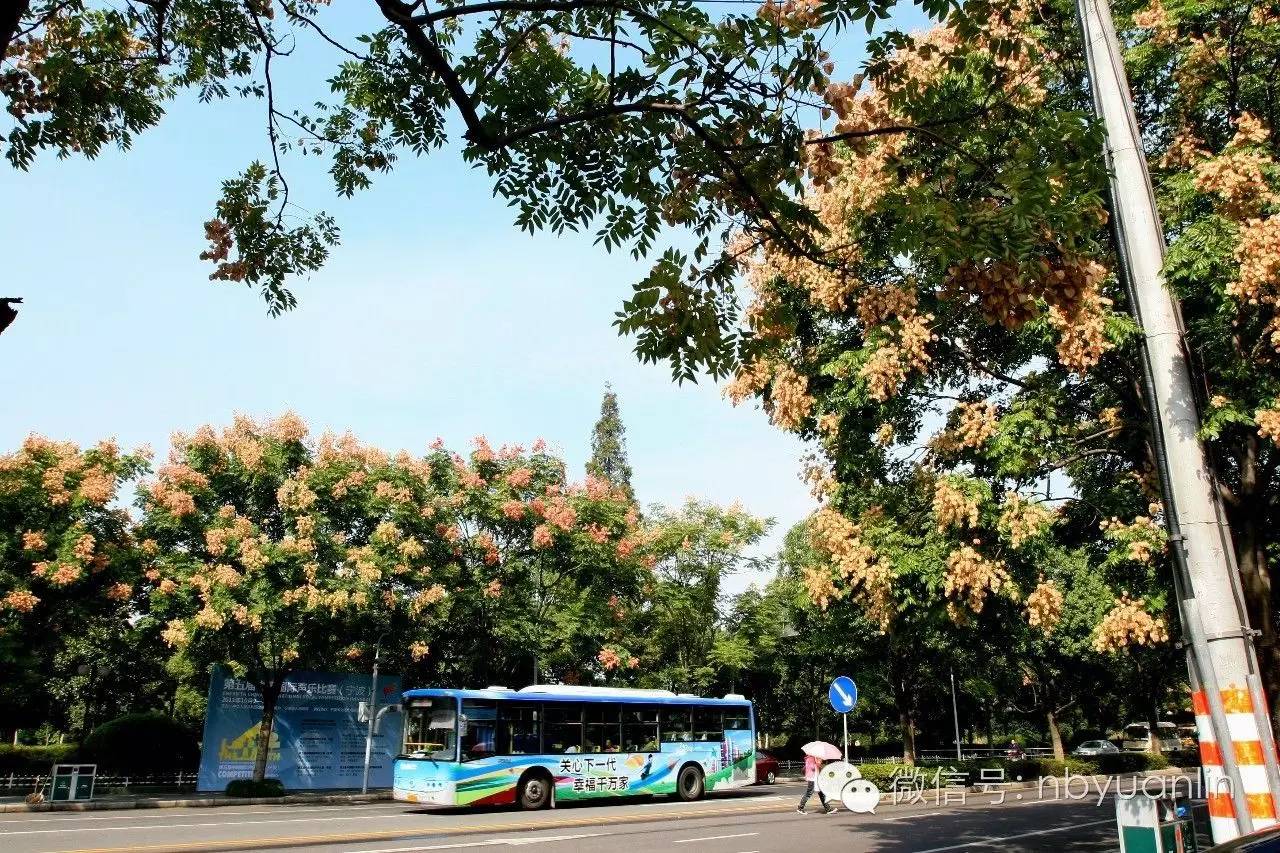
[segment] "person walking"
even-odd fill
[[[817,789],[817,794],[826,814],[831,814],[837,810],[827,802],[825,795],[817,786],[818,774],[824,761],[816,756],[805,754],[804,776],[806,783],[806,789],[797,807],[796,811],[801,814],[806,814],[805,807],[810,798]]]

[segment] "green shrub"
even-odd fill
[[[1198,749],[1184,749],[1168,754],[1165,756],[1171,765],[1182,768],[1197,767],[1201,765],[1201,757]]]
[[[272,797],[282,797],[285,793],[285,789],[280,779],[268,778],[259,782],[249,779],[237,779],[229,781],[224,792],[229,797],[244,797],[249,798]]]
[[[1135,772],[1169,766],[1167,760],[1148,753],[1124,752],[1094,756],[1093,760],[1097,763],[1100,774],[1113,774]]]
[[[905,768],[903,764],[883,763],[868,763],[858,766],[863,778],[867,779],[877,786],[882,793],[889,792],[892,787],[892,781],[896,772],[902,772]]]
[[[172,719],[157,711],[125,715],[96,728],[84,741],[82,753],[84,760],[97,763],[102,771],[132,773],[186,770],[194,768],[199,761],[199,751],[195,737],[188,730]]]
[[[1068,772],[1073,775],[1093,775],[1099,772],[1098,766],[1093,762],[1069,757],[1061,761],[1054,759],[1040,759],[1040,776],[1056,776],[1061,777],[1066,776]]]
[[[0,772],[6,773],[35,774],[48,774],[53,764],[78,761],[78,744],[55,744],[44,746],[36,746],[0,744]]]

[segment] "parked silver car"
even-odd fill
[[[1094,756],[1106,754],[1115,754],[1121,751],[1116,745],[1109,741],[1105,740],[1089,740],[1081,743],[1073,750],[1072,754],[1076,756]]]

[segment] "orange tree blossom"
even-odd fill
[[[777,241],[739,240],[753,299],[745,315],[753,336],[727,394],[736,402],[759,399],[774,423],[811,441],[814,450],[807,474],[824,506],[807,525],[820,559],[805,572],[811,598],[821,606],[848,597],[893,640],[978,626],[1001,631],[1010,654],[1024,663],[1023,685],[1050,722],[1072,697],[1051,695],[1080,661],[1163,644],[1170,628],[1168,573],[1133,323],[1124,312],[1126,297],[1110,267],[1104,172],[1083,74],[1071,3],[1005,6],[976,36],[951,25],[908,39],[887,39],[862,78],[822,92],[835,133],[893,125],[916,129],[932,117],[969,113],[982,119],[921,133],[874,134],[808,149],[806,200],[821,224],[812,237],[824,250],[817,260]],[[912,697],[903,694],[904,740],[910,752]],[[1214,312],[1233,312],[1238,305],[1224,286]],[[1089,588],[1071,615],[1074,587]]]
[[[55,659],[69,647],[94,635],[101,624],[122,623],[138,604],[140,574],[128,513],[116,504],[121,485],[147,468],[147,451],[124,452],[111,440],[86,449],[32,435],[14,452],[0,457],[0,717],[13,727],[38,724],[45,719],[64,719],[62,712],[45,701],[49,694],[37,684],[42,675],[53,671]]]
[[[593,642],[568,615],[605,603],[608,594],[633,597],[644,566],[636,546],[636,513],[620,490],[594,478],[579,486],[564,482],[562,464],[536,445],[532,454],[511,446],[494,450],[480,437],[468,459],[449,453],[438,442],[427,456],[390,455],[347,436],[312,439],[296,415],[259,423],[240,416],[230,428],[175,435],[169,462],[141,487],[141,545],[152,618],[166,622],[162,637],[180,658],[206,666],[220,661],[258,687],[264,706],[254,778],[263,778],[273,715],[283,679],[294,669],[341,667],[368,660],[380,636],[390,661],[422,662],[437,637],[453,634],[449,656],[496,656],[518,645],[551,656],[536,665],[553,668],[573,653],[572,643]],[[516,634],[481,641],[499,606],[511,608],[503,620]],[[596,652],[578,648],[580,658]]]

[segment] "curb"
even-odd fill
[[[131,800],[107,800],[80,802],[30,804],[22,803],[12,803],[0,804],[0,813],[128,810],[141,809],[188,808],[211,808],[227,806],[302,804],[336,805],[341,804],[358,804],[391,800],[391,792],[387,790],[365,794],[294,794],[281,797],[236,798],[218,797],[176,799],[142,798]]]

